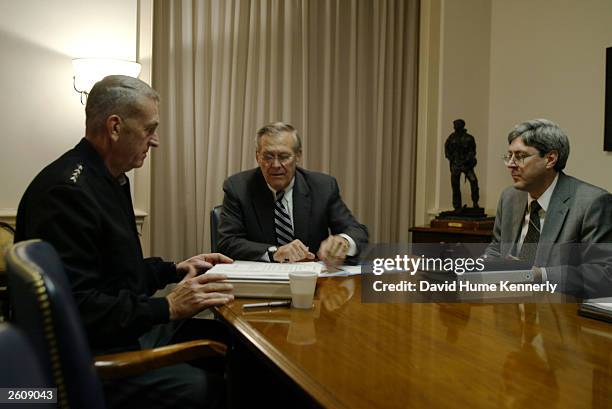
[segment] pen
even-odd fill
[[[272,307],[279,307],[288,306],[292,305],[290,300],[285,300],[287,301],[276,301],[260,303],[245,304],[241,307],[246,308],[253,308]]]

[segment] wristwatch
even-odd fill
[[[274,258],[274,254],[277,252],[278,248],[277,246],[270,246],[267,250],[267,252],[270,262],[275,262]]]
[[[278,247],[274,246],[270,246],[269,248],[268,246],[268,257],[272,263],[275,261],[274,258],[274,254],[278,251]]]

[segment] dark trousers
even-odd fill
[[[225,408],[226,396],[226,387],[224,379],[224,373],[225,363],[223,358],[195,362],[185,363],[161,368],[128,378],[104,382],[104,388],[108,408],[215,408]],[[212,320],[192,319],[157,326],[140,338],[141,348],[152,348],[202,338],[212,339],[226,343],[227,339],[226,329],[220,322]]]
[[[321,408],[305,392],[285,375],[278,368],[259,352],[249,347],[245,341],[235,337],[232,343],[232,348],[228,356],[228,382],[229,386],[228,399],[228,408],[233,409],[253,408],[282,409],[306,409]]]
[[[475,205],[479,200],[479,190],[477,178],[473,169],[463,172],[457,169],[451,169],[451,183],[453,195],[453,208],[458,209],[462,207],[462,202],[460,186],[460,178],[462,173],[465,173],[466,177],[470,183],[471,197],[472,201]]]

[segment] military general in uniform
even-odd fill
[[[157,132],[159,95],[141,80],[124,76],[109,76],[94,85],[87,99],[85,137],[73,148],[41,171],[26,190],[18,207],[16,241],[38,238],[49,242],[55,247],[64,265],[93,354],[109,353],[158,346],[173,341],[173,330],[188,322],[189,318],[208,307],[225,304],[233,299],[231,284],[220,282],[227,277],[220,274],[200,274],[216,263],[233,261],[219,254],[202,254],[178,263],[143,257],[126,172],[142,166],[150,148],[160,145]],[[104,385],[108,407],[187,408],[223,406],[224,385],[212,382],[214,376],[195,366],[181,364],[151,371],[145,374]],[[165,297],[151,297],[156,290],[178,281],[175,288]],[[164,340],[160,328],[167,329],[169,338]]]

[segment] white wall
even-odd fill
[[[490,125],[489,132],[489,158],[497,159],[505,152],[507,145],[506,137],[512,126],[525,120],[542,117],[555,121],[569,134],[571,150],[566,172],[612,191],[612,155],[603,151],[604,100],[605,80],[605,49],[612,46],[612,1],[608,0],[511,0],[492,0]],[[511,182],[501,160],[492,160],[488,165],[487,206],[493,208],[501,190]]]
[[[417,198],[415,208],[417,224],[426,224],[435,213],[451,208],[451,194],[448,165],[443,155],[443,142],[452,130],[452,120],[458,117],[465,119],[470,133],[476,137],[478,146],[478,164],[476,171],[481,187],[481,204],[493,215],[501,191],[512,183],[500,158],[507,149],[507,134],[514,125],[525,120],[544,117],[559,123],[570,137],[571,151],[566,172],[612,191],[612,154],[603,151],[605,64],[605,49],[612,46],[612,1],[606,0],[460,0],[422,0],[420,70]],[[464,203],[469,197],[469,185],[462,184]]]
[[[445,210],[452,209],[452,192],[450,181],[449,161],[444,157],[444,143],[449,134],[453,132],[453,120],[460,118],[465,120],[468,131],[476,139],[478,164],[475,169],[479,182],[481,195],[480,203],[485,204],[487,191],[483,188],[486,184],[487,176],[486,171],[489,160],[487,156],[488,132],[490,29],[491,11],[490,0],[462,0],[460,1],[444,1],[443,6],[443,26],[441,96],[441,136],[438,159],[441,163],[441,177],[439,201],[437,207]],[[469,183],[465,183],[462,175],[461,180],[462,203],[472,206]]]
[[[0,0],[0,53],[2,60],[0,67],[0,87],[2,94],[0,101],[0,110],[3,128],[0,134],[0,187],[0,217],[11,218],[28,183],[44,166],[78,142],[84,134],[84,108],[72,86],[72,57],[99,57],[120,58],[132,60],[136,59],[137,0],[107,0],[103,1],[63,0],[46,1],[42,0]]]
[[[419,121],[417,151],[417,192],[415,204],[415,221],[417,225],[427,224],[430,218],[442,211],[452,209],[452,194],[448,161],[444,156],[444,142],[453,130],[452,121],[459,118],[465,119],[469,133],[476,138],[478,164],[475,170],[479,181],[481,195],[480,206],[487,202],[487,192],[484,188],[487,182],[489,111],[489,85],[491,0],[421,0],[421,28],[419,82]],[[463,203],[471,206],[469,183],[465,184],[461,178]]]

